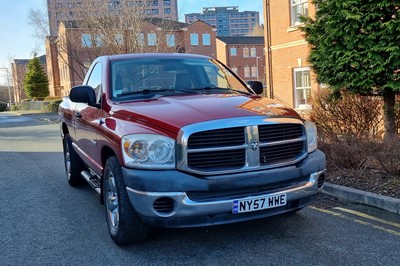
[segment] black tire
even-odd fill
[[[103,192],[107,224],[111,237],[116,244],[120,246],[142,242],[148,238],[149,232],[149,226],[145,224],[135,212],[129,199],[123,178],[120,164],[116,157],[110,157],[107,161],[105,166],[103,180]]]
[[[63,141],[64,161],[64,162],[66,173],[68,183],[73,187],[76,187],[81,186],[85,184],[85,181],[81,175],[81,172],[86,169],[83,163],[75,151],[72,146],[72,142],[70,137],[69,134],[65,134]]]

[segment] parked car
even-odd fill
[[[253,82],[248,85],[218,60],[204,56],[184,54],[130,54],[98,57],[93,63],[82,85],[72,88],[69,97],[65,97],[59,108],[66,174],[70,186],[80,186],[85,180],[100,194],[100,200],[105,206],[105,215],[111,237],[118,246],[143,241],[147,238],[151,226],[166,227],[183,227],[206,226],[251,220],[300,210],[315,200],[324,183],[326,163],[325,155],[317,149],[317,132],[314,124],[301,118],[295,111],[282,105],[275,100],[259,97],[263,90],[261,82]]]

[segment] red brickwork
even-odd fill
[[[270,31],[268,32],[269,27],[265,27],[265,39],[266,53],[270,49],[270,56],[272,59],[272,81],[268,78],[269,74],[268,63],[266,68],[267,84],[267,90],[269,91],[272,85],[274,97],[282,101],[293,108],[295,104],[294,91],[294,68],[309,67],[308,59],[309,51],[309,47],[304,38],[304,35],[298,27],[290,25],[290,1],[270,0],[270,10],[269,17],[270,25]],[[315,13],[315,9],[310,0],[308,0],[309,16]],[[315,91],[318,87],[315,79],[312,75],[311,84],[311,91]],[[266,0],[264,0],[264,20],[268,21],[267,15]],[[271,37],[271,47],[268,46],[268,33]],[[266,57],[268,61],[268,53]]]
[[[183,36],[183,44],[185,48],[185,52],[188,53],[205,55],[213,57],[216,57],[216,29],[213,27],[199,20],[185,27],[182,32]],[[198,38],[198,45],[192,45],[190,34],[197,34]],[[206,39],[203,39],[203,34],[209,35],[209,46]]]

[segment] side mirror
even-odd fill
[[[82,103],[86,103],[89,105],[93,105],[96,103],[96,99],[94,89],[90,86],[83,85],[79,86],[76,86],[71,89],[70,94],[70,100],[73,102]]]
[[[247,83],[252,90],[257,94],[262,94],[263,92],[263,86],[262,82],[258,81],[248,81]]]

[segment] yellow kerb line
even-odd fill
[[[371,216],[367,214],[352,210],[339,207],[335,207],[334,209],[338,210],[358,216],[371,220],[386,224],[395,227],[400,228],[400,224],[393,222],[385,220],[375,217]]]
[[[327,210],[323,209],[320,209],[313,206],[310,207],[310,208],[317,211],[332,215],[333,216],[339,217],[356,223],[372,227],[372,228],[380,230],[386,232],[390,234],[395,235],[400,237],[400,232],[390,229],[372,224],[368,222],[362,221],[358,219],[354,219],[343,214]]]

